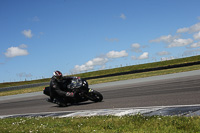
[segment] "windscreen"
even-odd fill
[[[82,80],[79,78],[76,77],[72,79],[70,86],[71,89],[78,88],[80,88],[82,85]]]

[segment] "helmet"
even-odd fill
[[[61,72],[60,71],[57,71],[53,72],[54,77],[59,81],[61,81],[63,76]]]

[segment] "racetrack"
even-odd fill
[[[59,107],[55,104],[50,103],[46,102],[47,97],[41,93],[41,94],[28,97],[17,97],[12,99],[8,98],[7,100],[3,100],[2,101],[3,97],[1,97],[0,102],[0,115],[24,114],[31,113],[49,112],[66,111],[84,110],[99,109],[125,108],[157,106],[184,105],[189,105],[200,104],[200,71],[192,71],[194,72],[189,72],[177,74],[173,74],[162,76],[158,76],[147,78],[138,79],[126,81],[122,81],[96,85],[90,86],[103,94],[104,98],[103,102],[97,103],[92,102],[88,101],[80,104],[66,107]]]

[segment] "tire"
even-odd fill
[[[44,94],[48,96],[50,96],[50,87],[45,87],[43,91],[43,95]]]
[[[103,98],[102,94],[97,91],[93,90],[95,91],[88,93],[89,95],[88,94],[88,99],[95,102],[100,102],[104,99]]]

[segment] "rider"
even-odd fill
[[[52,102],[53,102],[54,99],[58,102],[59,106],[66,106],[67,101],[66,103],[67,98],[72,97],[70,98],[74,97],[74,93],[73,92],[69,92],[68,93],[67,88],[68,87],[64,86],[64,82],[62,81],[69,79],[65,77],[64,78],[61,72],[59,71],[55,71],[53,74],[53,75],[50,82],[50,99],[47,101]]]

